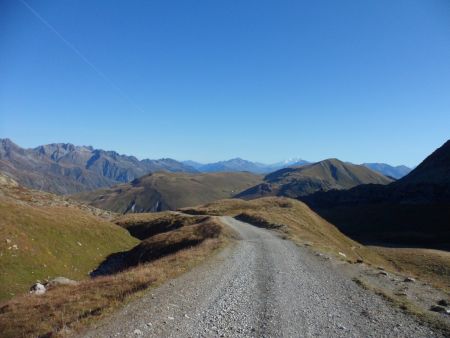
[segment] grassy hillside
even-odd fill
[[[250,173],[213,173],[203,174],[169,173],[161,172],[145,176],[130,183],[121,185],[108,189],[104,189],[75,195],[74,198],[87,202],[96,207],[121,213],[169,210],[211,202],[220,199],[229,198],[241,191],[261,182],[261,177]]]
[[[105,264],[113,257],[119,254],[123,257],[122,265],[114,271],[103,271],[104,274],[92,279],[84,279],[74,286],[60,286],[49,289],[44,295],[38,296],[25,295],[16,297],[0,305],[0,330],[2,337],[37,337],[72,336],[93,322],[101,319],[131,299],[143,294],[147,289],[158,285],[185,272],[206,259],[229,242],[231,232],[212,217],[189,217],[167,212],[160,213],[133,215],[121,217],[118,221],[126,227],[143,229],[152,234],[133,248],[110,256],[104,263]],[[176,229],[167,224],[177,224]]]
[[[129,235],[127,231],[104,218],[98,217],[91,212],[92,208],[85,207],[53,195],[25,189],[9,181],[3,177],[0,181],[0,275],[0,300],[9,298],[16,294],[26,292],[30,286],[38,280],[43,280],[54,277],[61,276],[73,279],[82,279],[111,253],[128,249],[134,246],[138,241]],[[101,210],[96,213],[106,216]]]
[[[392,180],[363,166],[342,162],[336,159],[329,159],[319,162],[305,165],[298,167],[285,168],[274,172],[264,177],[264,182],[240,193],[235,197],[247,199],[257,198],[265,196],[282,196],[295,198],[313,193],[317,191],[325,191],[333,189],[348,189],[363,184],[389,184]]]

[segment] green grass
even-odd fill
[[[38,280],[43,280],[58,276],[62,276],[73,279],[79,279],[83,278],[111,253],[129,249],[139,242],[125,230],[112,223],[92,215],[87,212],[74,207],[52,206],[35,206],[5,198],[0,198],[0,286],[0,299],[7,299],[13,296],[27,291],[30,286]]]

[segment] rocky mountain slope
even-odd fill
[[[224,173],[213,173],[199,174],[158,172],[144,176],[129,183],[120,185],[110,188],[77,194],[72,197],[90,204],[96,207],[122,213],[169,210],[211,202],[220,199],[229,198],[241,191],[261,182],[261,176],[246,172]]]
[[[402,165],[396,166],[392,166],[388,164],[384,163],[363,163],[362,165],[382,174],[382,175],[391,177],[397,179],[399,179],[403,177],[409,173],[412,169],[406,166]]]
[[[264,182],[248,189],[235,196],[238,198],[250,199],[265,196],[283,196],[295,198],[313,193],[317,191],[325,191],[333,189],[348,189],[361,184],[375,183],[378,184],[389,184],[392,180],[363,166],[345,163],[336,159],[329,159],[322,161],[297,167],[290,167],[279,170],[265,176]]]
[[[421,245],[426,244],[443,244],[448,245],[450,238],[449,222],[450,218],[450,140],[426,158],[423,162],[407,175],[401,179],[388,185],[361,185],[345,191],[318,192],[309,196],[300,197],[301,199],[346,233],[361,240],[400,242],[404,242]]]
[[[28,189],[21,186],[9,177],[0,174],[0,251],[0,300],[10,298],[16,294],[26,292],[30,286],[38,280],[42,281],[59,276],[63,276],[73,279],[83,278],[110,254],[131,248],[138,242],[135,238],[131,237],[127,231],[109,221],[110,213],[52,194]]]
[[[30,188],[61,194],[66,194],[96,189],[130,181],[151,172],[161,171],[180,172],[197,172],[194,168],[171,159],[149,160],[139,160],[132,156],[121,155],[113,151],[106,151],[84,146],[77,146],[66,143],[49,144],[30,149],[21,148],[8,139],[0,139],[0,170],[21,184]]]

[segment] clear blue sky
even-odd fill
[[[79,54],[33,14],[20,0],[0,0],[0,137],[9,137],[21,146],[30,147],[52,142],[68,142],[110,149],[144,158],[172,157],[180,160],[191,159],[204,162],[238,157],[265,162],[273,162],[295,156],[313,160],[335,157],[348,161],[415,165],[450,137],[450,0],[299,1],[227,0],[95,1],[89,0],[27,1]]]

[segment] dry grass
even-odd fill
[[[398,248],[376,247],[369,247],[390,262],[399,272],[402,272],[415,277],[445,291],[450,292],[450,252],[430,249],[410,248]]]
[[[230,233],[220,224],[213,220],[209,220],[199,224],[183,227],[177,230],[157,235],[139,248],[141,254],[153,252],[156,247],[159,252],[165,246],[172,246],[185,240],[197,240],[196,245],[181,248],[149,263],[139,265],[117,274],[83,281],[79,285],[59,287],[50,290],[42,296],[23,295],[5,303],[0,306],[0,329],[3,337],[54,336],[61,336],[78,331],[93,321],[103,317],[124,303],[137,296],[150,287],[156,286],[185,272],[208,257],[227,243]],[[140,263],[146,258],[142,257],[135,263]],[[146,257],[152,261],[155,257]]]
[[[315,213],[305,204],[299,201],[287,198],[277,197],[267,197],[248,201],[236,199],[230,200],[223,200],[193,208],[185,208],[180,210],[190,214],[219,215],[227,215],[239,218],[257,226],[268,228],[276,228],[298,244],[304,244],[313,246],[317,250],[340,257],[339,252],[344,253],[349,261],[355,261],[358,259],[362,259],[367,262],[376,265],[382,265],[391,267],[390,263],[373,251],[358,243],[352,240],[343,234],[333,225],[325,220]]]

